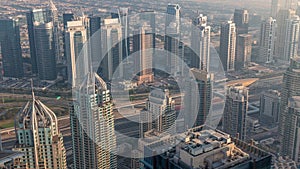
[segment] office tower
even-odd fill
[[[148,11],[142,11],[141,14],[141,18],[144,20],[148,21],[153,33],[156,33],[156,15],[155,11],[151,10],[146,10]],[[155,41],[153,42],[155,43]],[[155,46],[155,44],[153,45]]]
[[[74,14],[72,13],[63,13],[63,19],[64,29],[67,25],[67,22],[75,20],[74,19]]]
[[[146,133],[148,131],[152,130],[152,115],[146,108],[140,111],[139,120],[140,121],[139,128],[140,131],[139,132],[140,138],[144,138],[144,133]]]
[[[13,150],[23,152],[25,156],[15,161],[14,166],[16,168],[29,168],[42,169],[46,168],[61,169],[67,169],[66,157],[66,153],[63,142],[63,137],[59,130],[58,121],[55,113],[51,110],[39,100],[35,98],[34,94],[32,92],[33,100],[28,102],[19,112],[15,120],[15,131],[17,140]]]
[[[76,21],[71,21],[67,22],[66,30],[65,31],[65,40],[66,52],[65,50],[68,69],[68,83],[73,87],[75,87],[76,75],[79,70],[75,69],[81,65],[76,65],[76,61],[79,56],[85,42],[87,41],[88,37],[88,27],[86,22],[87,22],[86,18],[81,18],[80,20]]]
[[[220,54],[219,54],[225,71],[233,71],[235,67],[235,63],[236,39],[236,28],[235,23],[234,23],[231,21],[226,22],[228,23],[222,24],[221,28],[220,45]]]
[[[58,11],[55,5],[52,0],[49,0],[49,5],[51,12],[52,16],[53,28],[53,37],[54,41],[55,53],[56,60],[58,63],[62,63],[63,61],[63,60],[60,47],[60,41],[61,43],[60,37],[61,31],[60,33],[60,28],[58,16]]]
[[[34,23],[36,22],[43,23],[47,23],[52,21],[52,15],[50,10],[48,9],[34,9],[26,14],[28,31],[30,48],[30,52],[32,67],[32,73],[34,74],[38,73],[37,59],[36,52],[36,48],[34,30]]]
[[[280,112],[280,116],[279,129],[279,133],[282,137],[284,134],[284,127],[286,123],[285,120],[287,116],[287,115],[285,112],[285,110],[288,104],[288,99],[294,96],[296,96],[300,95],[300,90],[299,86],[300,82],[300,58],[298,57],[294,58],[293,57],[290,61],[290,65],[286,71],[283,76],[283,82],[281,94],[281,100],[280,107],[281,105]]]
[[[261,95],[260,100],[260,122],[264,124],[275,124],[279,122],[280,106],[280,101],[281,97],[279,92],[275,90],[268,90]]]
[[[4,77],[13,78],[22,78],[23,76],[23,67],[22,54],[20,42],[20,33],[19,26],[16,20],[10,19],[0,19],[0,44],[2,57],[3,69],[3,75]]]
[[[123,49],[123,59],[127,58],[129,56],[130,50],[129,32],[129,9],[127,8],[121,8],[114,9],[113,13],[111,13],[111,17],[113,18],[117,18],[122,26],[122,30],[123,42],[122,41]]]
[[[176,27],[176,32],[179,33],[180,33],[181,21],[181,8],[179,4],[168,4],[166,14],[166,22],[165,27],[167,28],[171,23],[175,23]]]
[[[246,87],[237,85],[235,86],[229,86],[227,90],[226,91],[226,101],[224,111],[222,125],[223,123],[223,131],[230,134],[230,135],[234,136],[238,135],[238,139],[245,140],[246,138],[246,121],[248,106],[248,90]]]
[[[256,168],[263,169],[271,168],[272,164],[272,155],[265,151],[251,144],[242,141],[230,136],[229,134],[216,130],[204,130],[203,127],[189,130],[188,132],[165,138],[156,142],[146,145],[144,149],[144,158],[141,159],[141,165],[143,165],[145,169],[159,168],[166,169],[189,169],[193,168],[228,169],[252,169]]]
[[[135,68],[137,75],[138,84],[147,83],[152,83],[154,79],[154,75],[152,69],[152,65],[154,50],[154,39],[155,39],[153,31],[149,25],[145,25],[140,28],[138,28],[137,32],[133,37],[133,53],[137,52],[136,53],[140,56],[135,57]]]
[[[271,17],[262,22],[261,26],[260,35],[260,42],[259,61],[263,62],[264,63],[273,63],[274,61],[275,53],[275,49],[276,33],[277,25],[276,20]]]
[[[110,92],[107,88],[106,83],[95,73],[89,73],[78,87],[76,86],[74,100],[70,110],[70,115],[72,138],[74,169],[93,169],[97,168],[106,169],[113,169],[117,168],[116,155],[116,137],[114,131],[114,116],[112,110],[112,102],[110,98]]]
[[[298,3],[297,0],[272,0],[271,5],[271,17],[275,18],[276,19],[277,19],[279,11],[282,10],[286,10],[291,9],[296,10],[298,5],[296,4]]]
[[[169,73],[175,76],[180,74],[179,73],[181,72],[182,68],[182,48],[180,48],[181,42],[180,38],[180,34],[177,33],[175,23],[171,24],[166,28],[167,30],[166,31],[164,47],[165,50],[168,51],[166,55],[167,55],[166,60],[166,68]]]
[[[151,121],[152,123],[152,128],[153,130],[161,133],[164,132],[173,133],[175,129],[174,127],[176,118],[175,103],[175,101],[170,97],[169,90],[153,89],[150,93],[147,103],[147,111],[149,112],[148,117],[152,119],[146,121]]]
[[[63,50],[64,60],[67,60],[66,57],[67,56],[66,49],[67,51],[66,47],[66,43],[65,45],[66,39],[66,34],[67,26],[67,22],[72,21],[75,19],[74,16],[74,14],[72,13],[63,13],[63,23],[64,27],[62,28],[64,28],[63,37]]]
[[[297,163],[299,164],[300,160],[299,161],[300,153],[300,103],[300,98],[299,96],[295,96],[290,98],[289,99],[288,104],[285,110],[285,112],[287,115],[282,143],[281,146],[281,152],[283,156],[288,156]]]
[[[94,16],[92,15],[88,17],[89,19],[89,37],[92,37],[97,31],[101,29],[101,17],[97,16]]]
[[[210,56],[210,37],[211,27],[207,25],[207,16],[202,15],[204,14],[199,14],[193,21],[191,37],[191,46],[194,51],[194,53],[197,55],[192,57],[192,66],[193,68],[197,68],[209,72]]]
[[[236,26],[236,31],[237,35],[242,34],[248,34],[249,20],[249,15],[248,10],[244,9],[235,9],[234,15],[234,19],[233,23],[234,22]]]
[[[57,78],[56,65],[55,50],[55,46],[53,30],[53,24],[52,22],[44,23],[39,22],[35,22],[34,25],[34,40],[36,52],[35,51],[38,71],[38,76],[40,80],[54,80]]]
[[[185,127],[190,128],[198,126],[204,125],[206,118],[209,113],[209,112],[212,102],[211,103],[212,97],[213,74],[208,74],[205,70],[201,70],[193,68],[190,71],[190,80],[186,82],[186,89],[187,89],[184,97],[185,105],[184,110],[185,118],[184,116],[185,122]]]
[[[90,46],[90,53],[92,60],[92,65],[94,69],[98,69],[100,65],[97,65],[99,61],[103,59],[104,56],[100,56],[102,55],[102,51],[101,44],[102,44],[101,39],[101,17],[99,16],[90,15],[87,20],[88,24],[88,30],[87,28],[89,43],[88,43]]]
[[[101,33],[102,51],[102,55],[104,58],[102,63],[101,64],[102,71],[100,72],[102,73],[105,80],[112,80],[113,75],[116,77],[122,77],[123,73],[122,56],[122,27],[118,19],[104,19],[104,23],[101,27]]]
[[[295,15],[290,20],[286,20],[286,31],[284,51],[284,60],[288,60],[291,58],[297,57],[298,52],[299,38],[300,20],[299,16]]]
[[[252,35],[248,34],[241,34],[237,36],[236,54],[235,66],[235,70],[240,70],[248,67],[251,61],[252,45]]]
[[[285,53],[285,45],[287,37],[286,33],[288,32],[287,20],[290,20],[295,13],[295,11],[286,9],[287,10],[279,10],[277,20],[278,30],[277,28],[276,35],[277,37],[275,50],[276,54],[276,57],[281,60],[286,60],[286,62],[288,58],[286,58]]]
[[[272,0],[271,5],[271,17],[276,19],[277,18],[277,14],[278,14],[280,6],[279,8],[279,1],[281,0]]]

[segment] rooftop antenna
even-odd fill
[[[52,0],[49,0],[49,5],[51,9],[51,11],[54,11],[58,9],[56,7]]]

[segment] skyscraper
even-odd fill
[[[175,23],[173,23],[168,26],[166,31],[164,49],[169,52],[167,52],[167,62],[166,66],[167,68],[167,72],[170,72],[171,74],[176,76],[177,75],[181,72],[182,68],[181,69],[182,63],[182,48],[180,48],[181,41],[180,38],[180,34],[176,32],[176,27]]]
[[[284,10],[293,9],[293,10],[297,9],[297,2],[298,4],[297,0],[272,0],[271,7],[271,17],[275,18],[276,20],[278,16],[278,13],[280,10]]]
[[[23,65],[21,48],[20,41],[20,32],[18,24],[16,20],[10,19],[0,19],[0,44],[2,57],[3,67],[3,75],[4,77],[15,78],[22,78],[23,76]]]
[[[289,99],[288,104],[286,108],[285,107],[285,112],[287,115],[284,132],[282,143],[281,150],[282,155],[288,156],[297,163],[299,163],[300,161],[299,159],[300,155],[300,137],[299,139],[300,131],[300,96],[295,96],[290,98]]]
[[[58,15],[58,11],[55,5],[52,0],[49,0],[49,6],[51,11],[53,26],[53,36],[54,40],[55,54],[56,60],[59,64],[60,63],[63,61],[61,51],[60,41],[61,43],[60,37],[61,31],[60,33],[60,28]]]
[[[63,13],[63,19],[64,29],[67,25],[67,22],[74,20],[74,14],[72,13]]]
[[[87,23],[88,28],[87,28],[89,43],[88,43],[90,47],[90,53],[92,60],[93,68],[98,69],[100,65],[96,65],[102,58],[101,37],[101,18],[100,16],[90,15],[87,20],[88,24]]]
[[[234,23],[231,21],[226,22],[228,23],[222,24],[221,28],[220,45],[220,57],[225,71],[233,71],[235,67],[236,43],[236,28],[235,23]]]
[[[180,33],[181,21],[181,8],[179,4],[168,4],[166,14],[167,14],[166,17],[166,22],[165,27],[167,28],[172,22],[175,23],[176,27],[176,32],[179,33]]]
[[[209,72],[210,56],[210,37],[211,27],[207,25],[207,16],[202,15],[204,14],[200,14],[195,18],[194,18],[193,22],[191,38],[191,46],[194,51],[194,53],[197,55],[192,57],[192,67],[203,70]]]
[[[229,86],[226,92],[226,101],[224,111],[222,125],[223,123],[223,130],[233,136],[234,136],[238,135],[238,139],[245,140],[246,138],[246,121],[248,106],[248,90],[246,87],[237,85],[238,86]]]
[[[277,38],[276,42],[275,46],[276,45],[275,51],[276,53],[276,57],[281,60],[286,60],[290,58],[286,58],[285,52],[285,48],[287,47],[285,43],[286,43],[287,38],[287,34],[286,34],[288,31],[287,20],[290,20],[295,13],[295,11],[287,9],[281,9],[283,10],[279,10],[277,20],[278,28],[276,34]]]
[[[248,67],[251,61],[252,45],[252,35],[248,34],[239,34],[237,38],[236,55],[235,66],[235,70],[240,70]]]
[[[79,86],[76,86],[74,100],[70,110],[70,114],[72,137],[74,168],[77,169],[93,169],[97,168],[106,169],[113,169],[117,168],[116,155],[116,137],[114,131],[114,118],[112,110],[112,102],[110,98],[110,92],[107,88],[106,83],[95,73],[90,73],[85,76],[85,78]]]
[[[92,15],[88,17],[89,19],[89,37],[93,36],[99,29],[100,31],[101,25],[101,17],[97,16],[94,16]]]
[[[236,31],[238,35],[241,34],[246,34],[248,33],[249,21],[249,15],[248,10],[244,9],[235,9],[234,16],[234,22],[236,26]]]
[[[122,41],[123,48],[122,46],[123,52],[123,59],[127,58],[129,56],[130,48],[129,31],[129,9],[127,8],[122,7],[118,9],[115,9],[111,15],[112,18],[117,18],[122,26],[122,32],[123,42]]]
[[[271,5],[271,17],[276,19],[277,17],[278,12],[280,7],[279,6],[279,0],[272,0]]]
[[[260,122],[264,124],[270,124],[275,125],[273,124],[278,124],[279,120],[280,108],[280,101],[281,97],[279,92],[275,90],[268,90],[261,95],[260,100]]]
[[[201,70],[194,68],[193,67],[190,71],[190,80],[186,82],[186,86],[187,92],[186,90],[184,101],[185,99],[185,105],[184,109],[185,115],[184,120],[185,118],[185,127],[189,128],[200,126],[205,124],[206,118],[209,113],[209,112],[212,102],[211,103],[212,97],[213,74],[208,74],[205,70]]]
[[[288,60],[291,58],[297,57],[298,55],[299,36],[300,24],[300,20],[299,16],[295,15],[289,20],[286,20],[286,31],[284,51],[284,60]]]
[[[30,54],[32,66],[32,73],[34,74],[38,73],[37,59],[36,52],[34,29],[34,22],[45,23],[51,22],[52,18],[52,15],[50,10],[48,9],[34,9],[26,14],[28,31],[30,48]]]
[[[19,112],[15,120],[15,130],[17,141],[15,146],[12,150],[24,152],[24,156],[14,162],[14,167],[19,168],[29,168],[42,169],[46,168],[61,169],[67,169],[66,158],[66,152],[64,147],[62,134],[59,132],[59,128],[57,118],[54,112],[46,106],[39,100],[37,100],[33,93],[33,100],[25,105]]]
[[[38,76],[40,80],[55,80],[57,77],[56,67],[55,46],[53,30],[53,22],[44,23],[36,22],[34,24],[34,41],[36,52],[35,51],[36,56],[36,60],[38,71]]]
[[[280,113],[279,132],[279,133],[282,137],[284,134],[284,127],[286,124],[286,119],[287,115],[285,111],[285,110],[288,105],[288,99],[294,96],[299,96],[300,94],[300,90],[299,86],[300,82],[300,58],[298,57],[294,58],[293,57],[290,61],[290,65],[288,69],[286,71],[283,76],[283,84],[281,94],[281,100],[280,107],[281,105]]]
[[[76,74],[78,70],[76,70],[76,60],[79,56],[80,53],[83,48],[84,43],[87,41],[88,37],[88,33],[87,29],[88,29],[86,21],[86,18],[81,18],[80,20],[76,21],[71,21],[67,22],[67,24],[65,34],[65,38],[66,52],[65,50],[68,69],[68,82],[73,86],[71,87],[75,87]]]
[[[113,75],[115,74],[115,77],[122,77],[123,75],[123,68],[122,63],[121,65],[123,59],[122,54],[123,53],[122,46],[122,39],[123,41],[122,34],[122,27],[118,19],[105,19],[104,22],[103,26],[101,28],[101,32],[102,52],[102,56],[104,57],[103,61],[101,65],[102,71],[103,76],[105,80],[112,80]],[[118,69],[118,72],[114,72],[117,71]]]
[[[276,33],[277,25],[276,20],[271,17],[263,21],[261,25],[260,38],[259,61],[266,63],[270,63],[274,62],[275,54],[275,47]]]
[[[140,56],[137,56],[135,62],[135,67],[137,75],[139,85],[140,84],[153,82],[154,78],[154,75],[152,69],[152,65],[154,50],[154,35],[153,31],[149,25],[145,25],[140,28],[138,28],[137,32],[138,33],[133,36],[133,53],[138,52],[136,53]]]
[[[171,96],[170,98],[169,90],[155,89],[150,92],[150,94],[148,100],[146,104],[147,105],[147,109],[142,111],[140,117],[142,122],[143,122],[140,127],[141,131],[141,136],[144,137],[144,132],[146,132],[150,130],[153,130],[160,133],[165,132],[170,133],[174,133],[175,131],[175,125],[176,115],[175,106],[175,102]]]

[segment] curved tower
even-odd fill
[[[114,118],[112,110],[112,102],[110,96],[110,92],[107,88],[107,86],[103,79],[95,73],[88,73],[81,84],[75,87],[73,95],[74,99],[70,112],[71,127],[72,133],[73,150],[74,168],[79,169],[83,168],[88,169],[113,169],[117,168],[116,157],[116,137],[114,131]]]
[[[51,110],[39,100],[38,101],[35,97],[33,92],[33,100],[28,102],[19,112],[15,120],[15,131],[17,141],[14,150],[24,152],[25,155],[21,158],[16,160],[14,165],[18,168],[31,168],[40,169],[45,168],[62,169],[67,168],[66,161],[66,154],[63,142],[63,138],[61,133],[59,131],[57,118],[54,112]]]

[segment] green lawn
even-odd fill
[[[14,119],[10,119],[8,120],[0,120],[0,129],[11,128],[9,127],[14,127]]]

